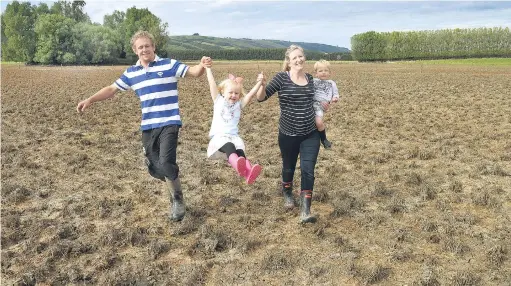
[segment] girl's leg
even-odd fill
[[[234,144],[231,142],[229,142],[225,144],[219,149],[219,151],[225,153],[227,155],[228,159],[230,155],[234,153],[236,154],[237,152],[235,151],[237,151]]]
[[[292,191],[293,187],[293,179],[297,161],[300,148],[300,142],[302,137],[297,137],[289,136],[279,133],[278,141],[281,153],[282,159],[282,190],[284,198],[284,206],[287,208],[293,208],[295,204]]]
[[[245,157],[246,159],[246,156],[243,150],[242,149],[238,149],[237,148],[236,153],[239,157]]]
[[[262,170],[261,165],[257,164],[252,165],[248,159],[246,159],[246,155],[242,149],[238,149],[237,148],[236,153],[239,157],[244,157],[245,159],[245,172],[242,176],[246,177],[246,180],[247,184],[253,184],[261,172]]]
[[[314,172],[320,147],[320,138],[318,132],[315,131],[308,135],[306,139],[301,142],[300,149],[301,183],[301,215],[300,219],[302,223],[315,222],[316,218],[310,214],[310,209],[312,201],[312,196],[314,185],[315,175],[314,177]]]
[[[228,159],[228,163],[235,169],[240,176],[244,176],[246,172],[246,164],[244,156],[239,156],[236,149],[234,144],[231,142],[229,142],[225,144],[218,150],[226,154]]]

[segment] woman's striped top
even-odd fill
[[[302,86],[296,84],[292,81],[288,72],[278,72],[267,85],[265,90],[266,94],[265,98],[260,101],[265,101],[275,93],[278,93],[280,108],[279,131],[285,135],[292,136],[296,136],[307,135],[316,129],[315,120],[315,114],[313,106],[314,92],[314,85],[312,75],[306,73],[306,77],[308,82],[306,85]]]

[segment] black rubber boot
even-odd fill
[[[312,191],[310,190],[302,190],[300,194],[301,209],[300,218],[300,223],[315,223],[317,219],[316,217],[310,214],[310,209],[312,201]]]
[[[291,209],[295,207],[296,205],[295,200],[293,196],[293,183],[291,182],[289,183],[283,183],[282,186],[282,190],[284,198],[284,207],[287,209]]]
[[[181,179],[177,178],[173,181],[167,178],[166,181],[169,186],[169,191],[171,195],[171,202],[170,219],[174,221],[181,221],[185,214],[185,205],[183,195],[181,188],[180,180]]]
[[[325,149],[331,149],[332,145],[332,143],[328,140],[326,139],[322,141],[322,143]]]

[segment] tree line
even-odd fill
[[[84,12],[85,1],[57,1],[50,7],[44,2],[34,6],[29,2],[21,2],[14,1],[7,5],[5,11],[1,16],[2,60],[31,63],[48,64],[95,64],[116,63],[121,59],[134,57],[130,44],[131,36],[137,31],[142,29],[151,32],[155,38],[156,47],[164,47],[169,39],[167,31],[167,23],[164,23],[147,9],[130,8],[125,12],[115,10],[112,14],[104,15],[104,24],[91,23],[89,16]]]
[[[352,56],[355,60],[362,61],[412,60],[427,59],[460,58],[505,57],[511,57],[511,33],[509,27],[495,27],[493,28],[449,29],[426,31],[396,32],[382,32],[380,33],[372,31],[355,35],[351,39]]]
[[[164,57],[171,57],[183,60],[196,60],[206,54],[216,59],[233,60],[282,60],[285,49],[222,49],[210,50],[188,49],[171,49],[168,31],[168,24],[162,21],[147,9],[129,8],[125,12],[116,10],[112,13],[104,16],[103,24],[93,23],[84,11],[85,1],[57,1],[50,7],[44,2],[37,5],[26,2],[13,1],[9,3],[0,18],[1,36],[1,60],[41,64],[131,64],[137,59],[131,49],[130,42],[131,37],[137,30],[146,30],[154,35],[157,55]],[[373,31],[355,35],[351,39],[352,53],[324,53],[312,51],[305,51],[308,59],[375,61],[481,57],[511,57],[511,34],[509,28],[477,28],[475,29],[459,29],[428,31],[378,33]]]
[[[286,49],[258,49],[190,50],[174,50],[169,47],[170,40],[167,30],[168,24],[163,22],[147,9],[128,8],[126,12],[116,10],[112,13],[104,16],[103,25],[92,23],[89,17],[84,11],[85,1],[57,1],[50,7],[44,2],[34,6],[29,2],[22,2],[14,1],[7,5],[5,10],[1,17],[1,36],[2,60],[40,64],[132,64],[136,57],[131,48],[130,41],[132,35],[139,30],[146,30],[154,35],[158,55],[164,57],[170,56],[183,60],[195,60],[206,54],[216,59],[235,60],[282,60]],[[326,54],[307,50],[307,56],[311,59],[324,58],[350,60],[351,56],[345,53],[338,53]]]
[[[250,49],[245,49],[203,50],[173,50],[171,49],[167,50],[168,54],[173,58],[184,60],[196,60],[205,55],[212,57],[213,59],[228,60],[283,60],[287,48],[254,48]],[[317,60],[321,59],[332,60],[352,60],[350,53],[339,52],[326,54],[321,52],[306,50],[305,53],[308,60]]]

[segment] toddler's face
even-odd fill
[[[230,102],[231,104],[236,102],[240,99],[241,91],[241,86],[234,84],[230,83],[232,84],[227,84],[223,95],[225,99],[226,100]]]
[[[316,70],[316,77],[322,80],[325,80],[330,78],[330,72],[329,68],[323,65],[319,65]]]

